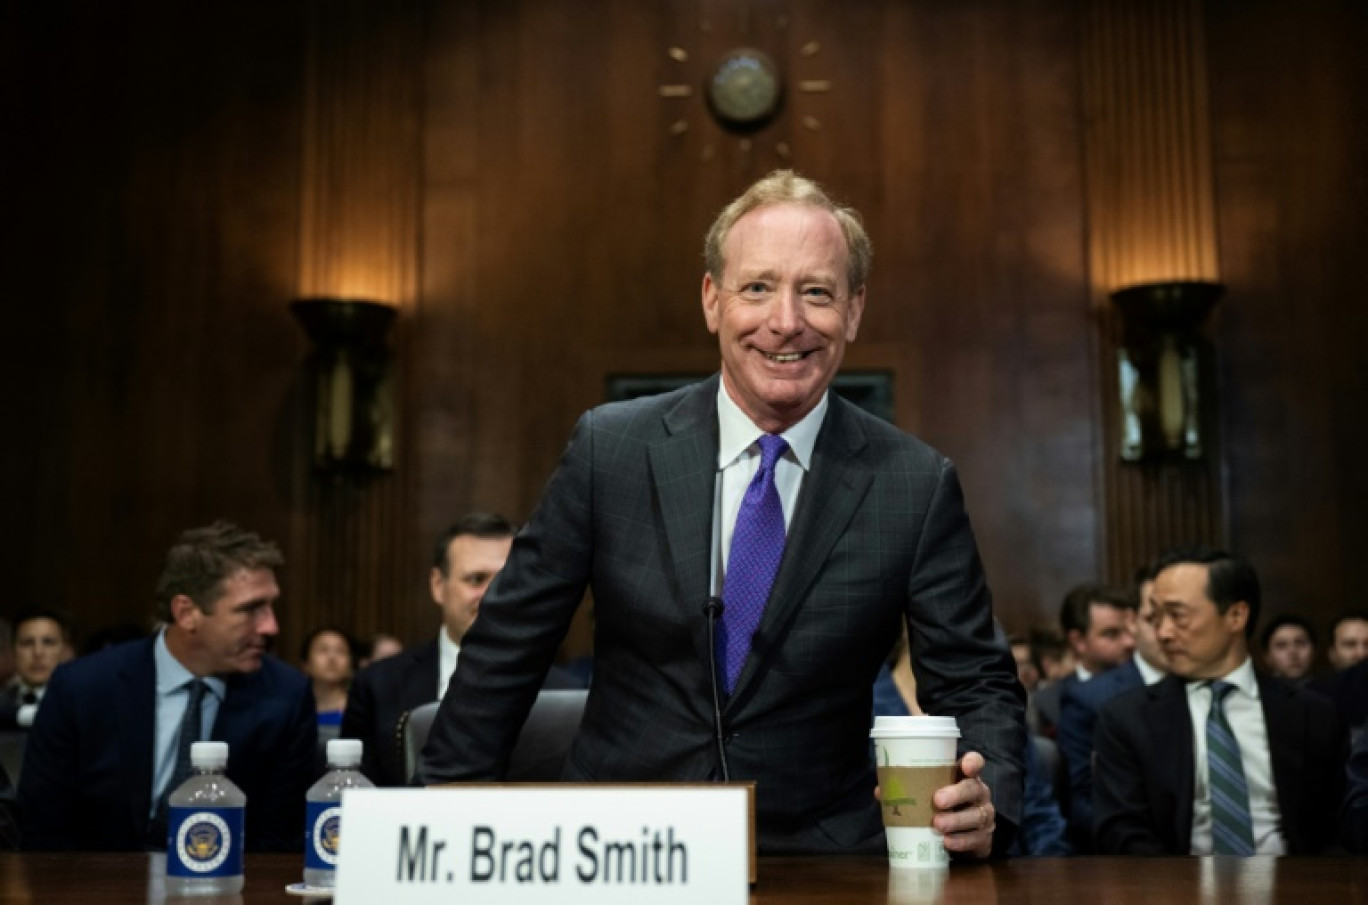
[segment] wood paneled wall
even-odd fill
[[[1103,435],[1098,458],[1102,474],[1106,572],[1115,580],[1125,579],[1172,544],[1197,541],[1217,546],[1227,546],[1219,434],[1208,429],[1201,461],[1157,464],[1122,463],[1120,456],[1121,414],[1117,357],[1122,335],[1121,319],[1109,297],[1113,291],[1138,284],[1194,280],[1219,282],[1204,19],[1201,0],[1150,0],[1128,3],[1093,0],[1085,5],[1081,39],[1083,75],[1084,161],[1087,184],[1089,259],[1093,305],[1104,336],[1100,366]],[[1209,386],[1202,405],[1220,407],[1219,395]]]
[[[112,12],[93,2],[11,5],[2,13],[3,116],[26,138],[0,148],[11,225],[4,253],[14,279],[4,371],[18,428],[0,448],[5,560],[19,600],[70,606],[88,627],[147,613],[160,556],[178,529],[226,514],[286,544],[286,654],[308,625],[336,620],[423,637],[436,623],[425,593],[427,539],[460,512],[480,506],[527,518],[579,412],[602,399],[608,374],[712,371],[718,355],[698,310],[701,238],[716,209],[769,168],[791,164],[863,211],[877,248],[867,316],[847,366],[892,371],[897,420],[957,460],[999,610],[1010,629],[1052,620],[1064,589],[1097,574],[1121,580],[1152,535],[1119,545],[1116,538],[1173,505],[1142,481],[1119,494],[1106,410],[1110,329],[1099,307],[1141,235],[1117,219],[1152,197],[1147,183],[1098,179],[1098,148],[1126,152],[1124,130],[1099,145],[1119,104],[1106,79],[1161,77],[1158,108],[1193,132],[1159,147],[1184,153],[1197,271],[1216,265],[1230,291],[1211,330],[1221,360],[1222,454],[1229,520],[1205,523],[1253,556],[1280,608],[1302,607],[1322,622],[1355,591],[1350,560],[1364,544],[1364,349],[1365,125],[1364,11],[1349,0],[1302,4],[1161,2],[725,0],[298,3],[212,7],[147,2]],[[286,306],[308,293],[369,294],[400,305],[401,419],[398,468],[368,484],[322,482],[309,471],[303,364],[309,348]],[[789,80],[783,115],[755,135],[717,127],[701,99],[702,81],[721,52],[744,43],[766,51]]]

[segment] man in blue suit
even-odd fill
[[[721,376],[668,394],[603,406],[583,416],[541,501],[480,606],[422,757],[424,782],[496,779],[504,774],[520,727],[587,587],[594,600],[594,679],[563,777],[573,781],[756,780],[757,842],[764,853],[879,852],[885,843],[867,744],[874,678],[904,624],[922,701],[928,712],[959,719],[963,780],[936,791],[934,820],[950,853],[967,857],[1005,851],[1020,820],[1025,699],[1010,654],[995,644],[990,599],[954,466],[932,448],[827,391],[863,315],[870,244],[856,213],[834,204],[818,185],[785,170],[763,178],[721,213],[706,239],[701,314],[721,346]],[[716,644],[706,628],[717,596],[722,602]]]
[[[23,844],[26,849],[94,851],[166,848],[164,797],[176,783],[175,768],[183,725],[202,739],[229,743],[227,774],[247,795],[246,846],[258,850],[297,850],[302,836],[305,792],[312,780],[317,736],[313,698],[306,677],[265,652],[278,628],[273,606],[280,593],[273,571],[284,562],[276,546],[226,522],[184,532],[170,551],[157,588],[158,612],[166,627],[154,637],[112,647],[64,665],[54,673],[30,736],[18,796]],[[202,690],[198,728],[187,715],[194,685]]]
[[[1056,740],[1069,773],[1068,816],[1071,840],[1081,853],[1092,851],[1093,738],[1099,709],[1123,691],[1157,683],[1167,674],[1167,661],[1155,631],[1156,615],[1152,594],[1154,582],[1152,569],[1147,567],[1139,574],[1139,606],[1134,632],[1135,654],[1123,663],[1084,682],[1072,682],[1063,692]]]

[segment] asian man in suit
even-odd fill
[[[759,181],[722,211],[706,239],[701,314],[721,346],[721,375],[672,393],[600,407],[583,415],[533,517],[518,537],[472,628],[423,755],[420,774],[426,782],[496,779],[504,773],[518,731],[586,588],[593,588],[595,678],[564,776],[575,781],[755,779],[758,839],[762,852],[879,852],[885,844],[867,741],[874,677],[905,622],[923,707],[931,714],[957,717],[962,733],[961,780],[935,792],[936,822],[952,855],[985,856],[1010,844],[1020,813],[1025,699],[1009,652],[995,644],[990,599],[954,466],[929,447],[827,391],[863,314],[871,246],[856,213],[836,205],[814,182],[781,170]],[[709,645],[708,619],[716,618],[716,642]]]
[[[440,609],[442,624],[431,641],[377,661],[356,675],[351,686],[339,736],[363,740],[363,772],[379,786],[399,786],[408,784],[396,734],[401,715],[419,706],[440,699],[457,665],[464,636],[474,621],[487,588],[507,558],[515,528],[505,517],[493,513],[471,512],[450,525],[435,541],[429,583],[432,602]],[[550,688],[572,688],[581,686],[569,673],[553,665],[544,686]]]
[[[226,773],[248,796],[245,843],[249,849],[296,851],[302,838],[304,793],[315,778],[316,719],[312,693],[304,675],[265,652],[277,630],[275,569],[284,562],[276,546],[225,521],[183,533],[168,554],[157,588],[158,614],[166,627],[152,638],[120,644],[63,665],[54,672],[31,733],[18,792],[23,847],[28,849],[87,851],[166,849],[166,795],[180,782],[179,749],[194,739],[226,741],[230,748]]]
[[[1241,557],[1202,546],[1171,551],[1160,558],[1153,591],[1157,632],[1172,675],[1154,684],[1124,693],[1102,706],[1097,724],[1093,807],[1098,851],[1103,854],[1178,855],[1315,854],[1334,844],[1345,782],[1347,733],[1332,705],[1321,697],[1254,672],[1248,646],[1260,607],[1260,587],[1252,566]]]

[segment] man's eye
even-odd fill
[[[827,304],[834,300],[834,295],[830,290],[824,287],[809,287],[804,292],[804,296],[810,301],[823,304]]]
[[[763,298],[768,297],[771,288],[766,284],[762,282],[751,282],[743,286],[741,290],[742,294],[748,298]]]

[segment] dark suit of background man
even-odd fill
[[[1248,646],[1260,607],[1260,586],[1253,568],[1241,557],[1203,547],[1174,551],[1160,559],[1153,592],[1157,615],[1156,630],[1172,675],[1158,683],[1120,695],[1101,708],[1097,727],[1094,804],[1098,850],[1105,854],[1175,855],[1220,853],[1235,835],[1222,831],[1232,824],[1217,819],[1220,801],[1233,800],[1228,779],[1213,784],[1213,776],[1229,777],[1236,757],[1215,765],[1210,758],[1207,722],[1215,697],[1223,692],[1212,680],[1231,684],[1222,706],[1238,748],[1238,771],[1247,785],[1248,838],[1228,853],[1313,855],[1334,843],[1344,787],[1348,736],[1330,702],[1276,679],[1254,675]]]
[[[373,663],[355,677],[350,690],[339,736],[363,740],[363,772],[379,785],[394,786],[407,784],[395,730],[401,715],[417,706],[440,699],[458,662],[462,642],[477,614],[486,589],[507,559],[515,529],[511,522],[498,514],[475,512],[462,517],[439,536],[434,546],[430,583],[431,598],[442,614],[442,624],[432,641]],[[567,672],[552,666],[545,686],[558,689],[579,686]]]
[[[932,449],[826,391],[861,323],[871,246],[855,213],[835,206],[817,185],[777,171],[723,210],[708,236],[701,302],[707,328],[720,339],[722,375],[673,393],[597,408],[582,417],[533,517],[518,537],[470,632],[421,762],[424,781],[487,780],[502,775],[518,729],[587,586],[593,587],[595,679],[564,776],[572,781],[700,781],[722,775],[715,738],[704,601],[730,593],[722,579],[743,493],[760,468],[761,434],[782,434],[789,447],[773,468],[787,536],[755,637],[727,635],[727,644],[754,642],[721,712],[731,778],[756,781],[759,843],[765,852],[879,851],[884,843],[868,746],[873,681],[906,620],[922,704],[927,712],[960,719],[965,780],[937,791],[938,822],[950,851],[984,854],[1011,841],[1020,813],[1024,697],[1009,653],[995,644],[990,599],[953,465]]]
[[[19,795],[24,848],[43,850],[110,850],[165,849],[166,837],[157,802],[164,789],[171,787],[179,738],[193,681],[205,681],[199,738],[229,743],[227,774],[248,796],[246,843],[249,849],[296,851],[302,838],[304,794],[315,777],[316,721],[312,692],[304,675],[265,652],[268,640],[278,632],[274,606],[280,592],[273,571],[284,562],[276,546],[232,525],[222,522],[183,533],[169,552],[157,588],[158,614],[167,627],[152,638],[113,646],[56,669],[29,739]]]

